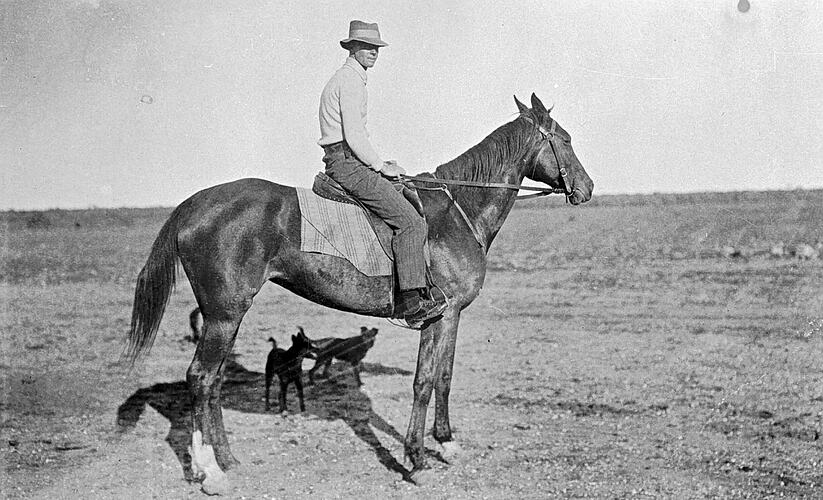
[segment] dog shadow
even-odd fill
[[[352,429],[357,437],[370,446],[379,462],[389,470],[400,474],[405,481],[413,482],[409,472],[381,443],[373,430],[377,429],[403,445],[405,437],[374,411],[371,400],[356,383],[349,363],[332,363],[328,378],[316,377],[315,384],[307,385],[308,377],[304,371],[304,381],[307,413],[329,421],[342,420]],[[150,406],[170,422],[170,428],[165,439],[177,457],[186,478],[191,481],[191,459],[188,450],[191,440],[191,398],[186,381],[160,383],[138,390],[119,406],[117,414],[117,431],[122,434],[136,427],[146,408]],[[249,370],[237,361],[237,356],[232,354],[227,361],[221,393],[222,408],[249,413],[267,413],[263,399],[265,387],[265,374]],[[361,363],[361,374],[380,375],[413,375],[410,371],[374,363]],[[290,387],[287,396],[290,413],[297,413],[297,399],[294,388]],[[273,384],[274,402],[277,399],[278,384]]]

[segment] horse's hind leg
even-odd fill
[[[204,489],[219,492],[225,484],[225,476],[223,472],[239,463],[231,453],[224,429],[220,399],[225,361],[233,346],[239,325],[247,307],[243,311],[224,319],[216,319],[208,314],[204,314],[204,323],[202,336],[197,346],[193,360],[187,372],[187,379],[192,398],[192,445],[190,452],[192,459],[192,471],[195,476],[205,476],[203,484]]]

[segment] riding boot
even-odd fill
[[[405,320],[409,324],[419,323],[436,318],[442,314],[447,306],[445,297],[438,293],[435,299],[428,289],[424,288],[417,288],[419,289],[404,290],[400,292],[398,303],[396,304],[394,317]]]

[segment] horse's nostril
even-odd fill
[[[572,193],[570,196],[572,204],[577,205],[586,202],[589,198],[582,190],[578,188],[574,188]]]

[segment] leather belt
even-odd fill
[[[345,155],[349,156],[353,154],[351,149],[345,140],[338,142],[322,146],[325,152],[329,154],[337,154],[342,153]]]

